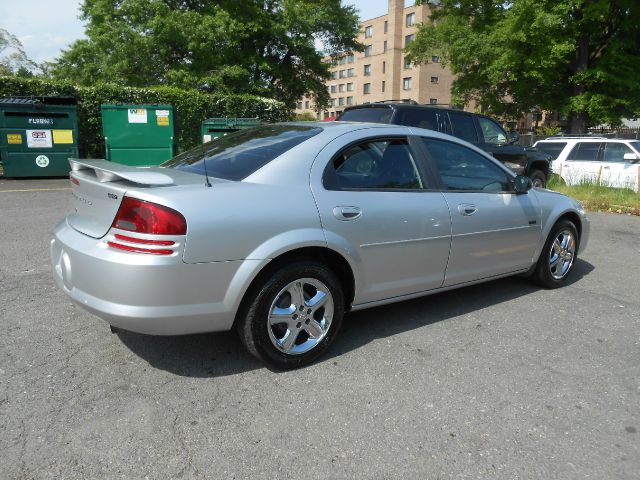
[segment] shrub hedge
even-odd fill
[[[193,147],[201,142],[200,129],[202,121],[209,117],[257,117],[266,122],[286,121],[290,118],[291,113],[284,103],[266,98],[243,94],[210,94],[195,90],[187,90],[166,86],[142,88],[127,87],[113,84],[98,84],[94,86],[77,86],[67,82],[38,78],[23,78],[11,76],[0,76],[0,97],[17,96],[51,96],[66,95],[75,96],[78,102],[79,146],[81,156],[101,159],[104,155],[104,139],[102,133],[100,104],[170,104],[174,107],[177,142],[180,152]]]

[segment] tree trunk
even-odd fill
[[[576,75],[588,69],[589,53],[589,36],[583,33],[578,39],[578,46],[576,54],[575,67],[574,71]],[[587,113],[584,110],[571,112],[569,127],[569,133],[574,134],[582,134],[586,133],[586,129],[588,117]],[[579,82],[574,84],[572,95],[574,97],[578,97],[584,94],[586,90],[585,86]]]

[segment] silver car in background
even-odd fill
[[[158,168],[134,168],[105,161],[71,160],[71,179],[76,209],[56,226],[50,248],[55,283],[77,303],[117,328],[149,334],[173,335],[236,329],[248,350],[273,368],[296,368],[312,361],[328,348],[338,334],[345,312],[390,303],[516,274],[526,274],[546,288],[560,287],[572,272],[578,251],[588,243],[589,223],[579,202],[544,189],[532,189],[529,179],[515,174],[481,150],[457,138],[422,129],[378,124],[309,122],[270,125],[233,133],[181,154]]]

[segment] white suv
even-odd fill
[[[619,188],[629,188],[639,193],[640,181],[640,141],[636,140],[613,139],[590,137],[552,137],[535,143],[534,147],[552,156],[552,170],[562,178],[569,186],[585,182],[591,182],[607,186]]]

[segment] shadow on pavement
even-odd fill
[[[346,316],[342,331],[330,351],[319,362],[328,361],[342,354],[361,347],[376,339],[388,337],[524,296],[540,289],[521,276],[503,279],[375,308],[354,312]],[[199,378],[225,376],[266,367],[245,350],[235,332],[168,337],[143,335],[121,330],[118,335],[123,344],[154,367],[177,375]],[[593,265],[578,258],[568,286],[575,283],[595,269]]]

